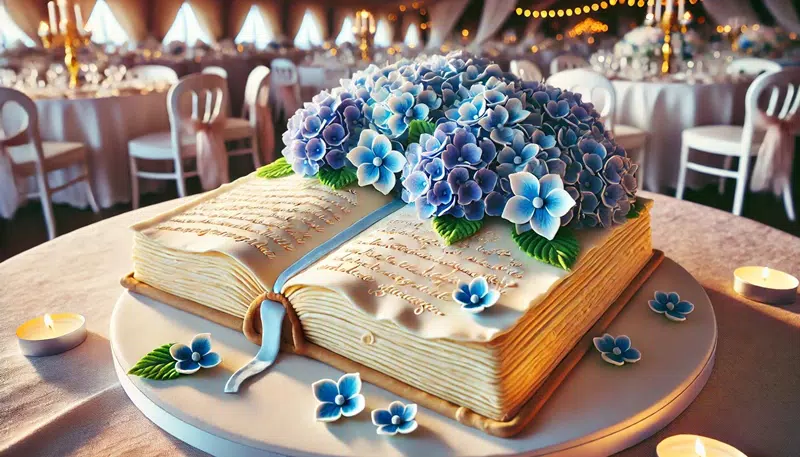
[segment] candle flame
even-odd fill
[[[765,280],[768,278],[769,274],[769,269],[768,267],[764,267],[762,271],[762,279]]]
[[[705,448],[703,444],[700,439],[701,438],[696,438],[695,445],[695,453],[696,453],[698,457],[706,457],[706,453]]]
[[[45,314],[44,317],[44,322],[47,327],[51,330],[55,329],[54,328],[54,322],[50,314]]]

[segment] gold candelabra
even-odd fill
[[[671,39],[672,29],[676,22],[675,20],[675,16],[671,11],[667,11],[662,16],[660,25],[664,34],[664,42],[662,46],[662,60],[661,73],[665,75],[670,73],[671,69],[671,63],[673,55]]]
[[[80,66],[77,53],[80,48],[89,44],[91,39],[91,33],[84,26],[80,5],[74,4],[72,0],[57,0],[58,12],[56,12],[56,4],[52,0],[48,4],[48,22],[41,21],[39,27],[39,35],[45,48],[47,49],[63,47],[65,53],[64,62],[70,76],[69,88],[77,88],[79,84],[79,77]]]
[[[374,43],[374,36],[376,32],[376,25],[374,16],[368,10],[361,10],[356,13],[353,29],[354,33],[358,33],[360,37],[360,41],[359,48],[361,52],[361,57],[363,61],[368,62],[372,60],[372,51]]]

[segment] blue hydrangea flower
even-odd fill
[[[497,158],[499,165],[497,169],[498,174],[504,178],[515,172],[522,171],[529,162],[536,157],[540,150],[540,145],[533,143],[526,143],[522,132],[516,131],[511,145],[506,146],[498,153]]]
[[[377,434],[384,435],[409,434],[418,428],[418,424],[415,419],[418,408],[416,404],[410,404],[406,405],[399,401],[395,401],[390,404],[388,409],[376,409],[371,412],[372,423],[377,427]]]
[[[312,383],[312,390],[316,399],[320,402],[315,411],[315,421],[326,422],[336,421],[341,417],[353,417],[365,409],[365,398],[360,392],[362,384],[359,373],[351,373],[343,375],[337,382],[330,379],[323,379]]]
[[[554,238],[561,224],[561,219],[576,203],[568,192],[564,190],[562,180],[558,175],[548,174],[540,180],[530,173],[526,172],[520,172],[509,175],[510,185],[514,195],[506,204],[502,217],[518,225],[528,224],[538,234],[549,240]],[[518,227],[518,231],[525,229]]]
[[[429,107],[423,103],[415,103],[415,99],[413,93],[406,92],[399,95],[393,95],[387,100],[387,105],[392,114],[386,121],[386,125],[394,138],[403,134],[407,129],[412,120],[426,120],[429,113]]]
[[[429,176],[425,173],[421,171],[413,171],[403,182],[403,187],[409,192],[409,198],[414,200],[422,195],[427,193],[431,186],[431,182]]]
[[[173,344],[170,348],[170,354],[175,361],[176,359],[175,370],[179,373],[187,375],[195,373],[201,368],[212,368],[220,364],[222,360],[221,356],[217,352],[212,352],[211,339],[210,333],[203,333],[195,336],[192,340],[189,346],[181,343]]]
[[[457,109],[451,109],[446,112],[446,117],[461,126],[471,126],[476,124],[483,118],[486,113],[486,103],[482,95],[478,95],[471,100],[463,102]]]
[[[454,300],[461,305],[461,309],[470,313],[476,314],[481,312],[485,309],[494,305],[500,299],[500,292],[494,289],[491,289],[485,277],[475,277],[469,284],[460,281],[452,296]]]
[[[654,299],[647,302],[652,311],[660,314],[664,314],[667,319],[678,322],[686,321],[686,315],[690,313],[694,310],[694,305],[688,301],[682,300],[676,292],[665,293],[660,291],[656,291]]]
[[[619,336],[615,338],[609,334],[605,334],[601,337],[597,337],[593,338],[593,342],[596,349],[600,352],[603,359],[609,363],[620,367],[626,363],[637,363],[641,358],[641,352],[633,348],[629,337],[624,335]]]
[[[348,159],[357,169],[358,182],[359,186],[373,185],[377,190],[386,195],[393,189],[396,183],[395,173],[401,172],[406,162],[405,156],[401,153],[392,149],[392,145],[387,137],[371,130],[363,130],[361,134],[358,145],[347,154]]]
[[[484,166],[496,157],[496,149],[494,145],[491,141],[483,140],[478,143],[475,135],[467,129],[458,129],[453,136],[452,143],[447,145],[442,155],[445,167],[449,170],[458,167],[466,167],[472,169]]]

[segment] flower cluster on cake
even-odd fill
[[[348,185],[371,186],[383,194],[395,193],[414,206],[420,219],[433,219],[433,228],[449,245],[477,232],[486,218],[499,216],[515,225],[513,236],[522,249],[539,257],[544,242],[571,241],[569,230],[559,232],[560,228],[610,227],[635,214],[636,166],[607,131],[592,104],[582,101],[580,94],[516,78],[485,59],[459,52],[401,62],[381,68],[374,65],[341,82],[341,87],[320,93],[290,118],[284,136],[283,158],[259,171],[261,176],[276,177],[295,172],[338,189]],[[545,255],[543,260],[568,268],[570,264]],[[571,250],[561,245],[560,252]]]

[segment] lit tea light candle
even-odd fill
[[[741,451],[725,443],[710,438],[693,435],[677,435],[668,438],[659,443],[656,450],[658,457],[747,457]]]
[[[737,268],[734,272],[734,290],[742,296],[763,303],[778,305],[788,305],[796,302],[797,289],[800,282],[796,277],[784,272],[766,267],[751,266]]]
[[[87,333],[85,326],[85,319],[82,315],[73,313],[55,313],[35,318],[19,326],[16,331],[20,349],[23,355],[37,357],[58,354],[71,349],[79,345],[86,339]]]

